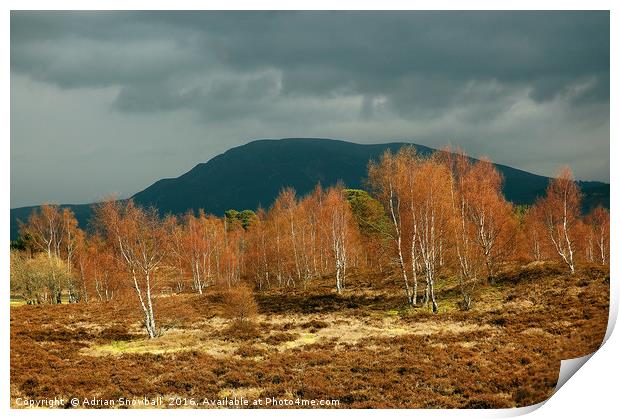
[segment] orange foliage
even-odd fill
[[[341,184],[325,189],[319,185],[306,196],[298,197],[292,188],[284,188],[269,209],[259,209],[248,226],[232,218],[189,212],[182,216],[161,218],[155,211],[142,209],[130,201],[108,201],[95,207],[95,231],[86,233],[79,228],[72,211],[45,204],[20,226],[20,233],[33,253],[41,252],[64,261],[72,274],[64,291],[70,302],[113,301],[133,293],[143,309],[150,334],[155,334],[154,317],[149,301],[152,294],[193,291],[201,295],[208,286],[221,285],[231,288],[242,282],[253,284],[260,290],[276,287],[303,287],[324,277],[333,277],[336,292],[345,289],[349,275],[368,267],[386,273],[397,267],[408,304],[417,305],[420,301],[437,311],[436,282],[450,276],[457,276],[464,307],[468,309],[482,280],[493,281],[501,264],[517,260],[521,262],[559,258],[574,272],[575,262],[609,264],[609,211],[599,207],[586,217],[580,215],[581,194],[567,167],[550,183],[546,195],[530,208],[519,212],[502,196],[502,176],[488,159],[473,160],[459,150],[453,153],[448,149],[428,157],[417,155],[415,149],[406,146],[395,154],[387,151],[379,161],[369,163],[368,175],[372,193],[384,207],[386,224],[370,235],[362,232]]]

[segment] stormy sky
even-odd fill
[[[89,203],[112,193],[129,196],[161,178],[177,176],[227,149],[260,138],[307,137],[333,138],[372,143],[406,140],[430,146],[461,145],[469,155],[489,155],[494,161],[544,175],[552,175],[560,165],[569,163],[578,179],[609,181],[609,13],[603,12],[11,12],[11,208],[45,202]]]

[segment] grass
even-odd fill
[[[316,334],[312,333],[303,333],[296,339],[292,341],[284,342],[280,347],[284,349],[290,349],[295,348],[301,346],[308,345],[317,342],[318,338]]]
[[[10,306],[12,307],[16,307],[24,305],[27,305],[26,301],[21,297],[17,296],[11,296],[10,299]],[[61,304],[69,304],[69,300],[68,296],[62,294],[61,299]]]
[[[124,353],[137,352],[129,348],[126,341],[113,341],[109,344],[99,346],[95,348],[103,353],[117,354],[119,355]]]

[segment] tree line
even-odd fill
[[[406,303],[412,306],[426,306],[438,312],[437,282],[452,276],[458,280],[463,309],[471,308],[477,288],[494,282],[501,264],[559,259],[572,274],[579,263],[609,264],[609,212],[600,206],[584,217],[581,213],[581,193],[568,168],[563,168],[549,184],[545,195],[529,207],[516,206],[506,200],[502,192],[503,177],[489,159],[472,160],[461,151],[444,150],[422,157],[410,146],[396,153],[386,152],[368,167],[367,191],[346,189],[342,183],[325,189],[319,185],[307,196],[298,197],[292,188],[284,188],[269,209],[227,211],[223,217],[189,211],[181,216],[160,216],[154,208],[142,208],[130,200],[110,200],[94,205],[94,216],[87,231],[80,228],[71,210],[44,204],[20,225],[20,239],[11,246],[11,290],[31,304],[68,302],[113,301],[133,295],[143,312],[145,329],[151,338],[157,334],[153,301],[154,293],[191,292],[202,294],[207,287],[251,284],[257,291],[277,287],[307,287],[319,278],[332,278],[337,294],[345,290],[351,271],[397,272]]]

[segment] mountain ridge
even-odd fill
[[[335,184],[339,179],[349,188],[363,188],[369,159],[376,160],[386,149],[394,152],[406,145],[413,146],[420,155],[430,155],[436,149],[409,142],[397,142],[370,144],[362,144],[341,140],[310,138],[286,138],[282,139],[258,139],[230,149],[205,162],[199,163],[190,170],[178,177],[161,179],[131,197],[137,203],[144,206],[154,206],[163,214],[170,213],[177,214],[202,208],[208,213],[220,215],[227,209],[255,209],[260,206],[268,208],[282,188],[291,185],[300,196],[311,191],[319,181],[324,186]],[[531,204],[539,196],[544,194],[549,178],[505,165],[495,164],[504,177],[504,193],[507,199],[516,204]],[[579,181],[584,194],[584,209],[588,210],[599,204],[609,207],[609,184],[593,181]],[[17,238],[17,219],[25,220],[33,209],[40,206],[30,206],[11,209],[11,239]],[[91,214],[91,204],[60,205],[71,208],[75,213],[81,228],[85,227]]]

